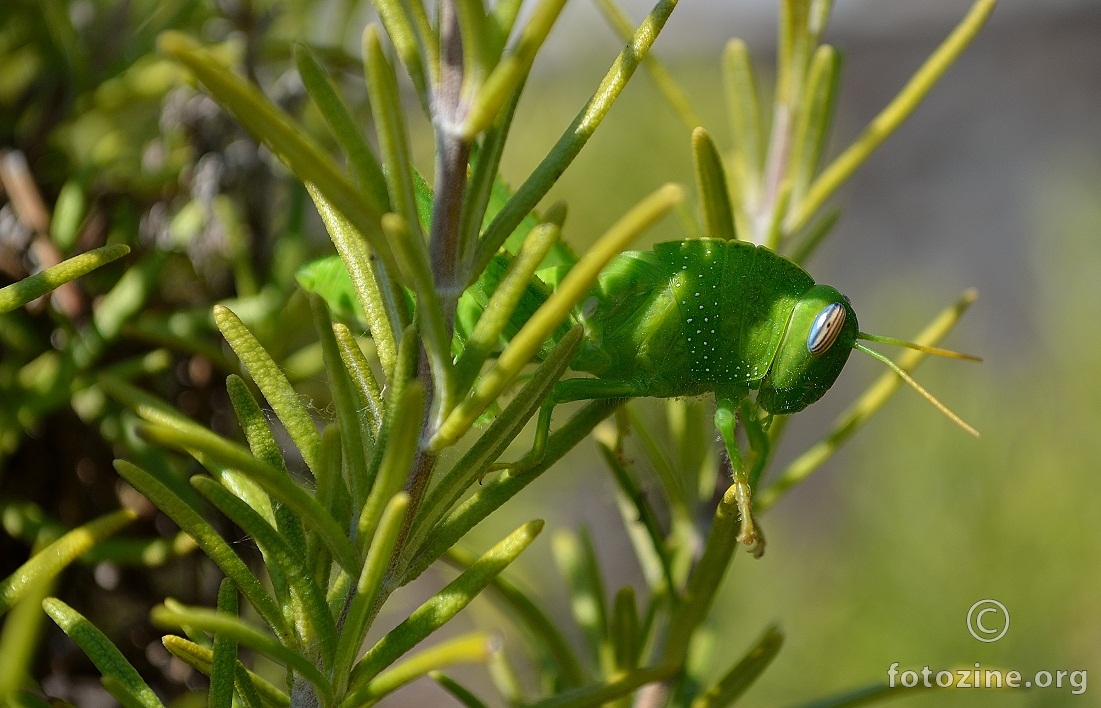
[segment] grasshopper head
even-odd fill
[[[824,285],[815,285],[797,303],[788,322],[778,350],[761,385],[757,398],[758,404],[771,414],[785,414],[797,412],[819,399],[834,383],[844,366],[856,340],[859,330],[855,313],[845,296],[835,289]]]

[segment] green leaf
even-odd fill
[[[237,354],[282,423],[308,466],[317,474],[321,441],[316,425],[302,401],[285,376],[267,352],[240,320],[229,308],[219,305],[214,307],[214,318],[223,335]]]
[[[490,679],[499,696],[503,699],[506,705],[513,706],[525,705],[527,702],[524,697],[523,687],[516,671],[505,652],[501,651],[496,651],[491,653],[488,659],[487,667]]]
[[[832,194],[909,116],[975,37],[993,11],[997,0],[976,0],[966,16],[910,79],[902,90],[871,122],[862,134],[840,155],[833,161],[811,185],[803,202],[787,221],[788,232],[796,231],[806,224]]]
[[[655,85],[677,116],[690,132],[704,123],[695,112],[677,81],[657,58],[653,52],[645,54],[643,65],[650,75]],[[596,5],[621,41],[629,42],[634,31],[633,25],[620,6],[613,0],[595,0]]]
[[[738,230],[743,233],[750,233],[746,210],[748,205],[757,203],[756,191],[760,183],[764,156],[764,145],[759,98],[756,78],[748,48],[742,40],[734,39],[727,43],[723,57],[723,75],[728,111],[731,121],[734,148],[732,161],[734,194],[736,199],[736,216],[739,220]]]
[[[247,708],[262,705],[277,708],[287,708],[291,705],[289,697],[273,685],[245,668],[239,659],[236,663],[235,686],[239,697],[243,698],[243,705]],[[208,676],[212,673],[213,654],[212,650],[176,635],[167,635],[162,638],[162,643],[171,654],[201,673]]]
[[[550,698],[531,704],[528,708],[586,708],[602,706],[618,698],[628,696],[642,686],[666,680],[673,676],[679,669],[676,665],[642,668],[610,677],[607,681],[564,692]]]
[[[354,690],[362,688],[406,652],[450,620],[487,586],[490,581],[516,559],[536,537],[543,527],[542,520],[534,520],[523,525],[488,551],[457,578],[418,608],[404,621],[386,635],[370,650],[353,670],[351,685]]]
[[[482,0],[458,0],[455,5],[460,33],[464,67],[462,74],[464,89],[468,93],[478,88],[495,62],[490,36],[490,28]]]
[[[227,377],[227,391],[238,418],[239,424],[254,455],[259,459],[289,475],[286,469],[282,455],[268,426],[267,419],[263,414],[243,379],[234,373]],[[275,524],[275,512],[269,496],[262,488],[246,476],[234,470],[226,469],[219,477],[223,484],[235,494],[247,503],[270,523]]]
[[[394,214],[385,214],[382,221],[384,230],[396,247],[396,254],[400,264],[412,281],[417,298],[417,317],[434,382],[433,402],[439,407],[434,417],[440,418],[450,410],[454,396],[453,385],[454,378],[451,354],[451,332],[446,323],[425,244],[421,238],[409,230],[409,225],[400,217]]]
[[[119,680],[113,677],[105,676],[101,678],[101,684],[107,692],[115,698],[123,708],[143,708],[143,703],[140,698],[131,693]]]
[[[793,184],[790,208],[797,210],[817,170],[828,138],[834,112],[840,79],[841,59],[839,53],[830,45],[821,45],[814,53],[798,119],[794,132],[789,162],[789,176]]]
[[[651,428],[635,411],[633,406],[628,405],[624,408],[632,430],[636,433],[648,459],[658,475],[673,513],[689,517],[691,506],[690,501],[693,497],[689,486],[690,482],[682,472],[676,469],[666,453],[659,444],[657,438]]]
[[[191,481],[193,486],[256,542],[269,566],[274,566],[286,580],[289,585],[295,605],[296,628],[301,642],[312,651],[318,651],[327,664],[331,664],[337,641],[337,630],[318,582],[307,570],[302,549],[293,547],[253,509],[213,480],[202,476],[194,476]]]
[[[794,107],[799,97],[798,92],[802,85],[805,72],[815,40],[808,30],[809,20],[809,0],[786,0],[780,4],[779,41],[778,52],[775,102],[777,106]]]
[[[123,509],[106,515],[74,529],[36,553],[0,583],[0,615],[4,614],[17,602],[41,584],[50,581],[70,564],[102,540],[116,533],[137,518],[137,514],[129,509]]]
[[[116,460],[114,466],[121,476],[132,485],[193,538],[208,557],[229,577],[235,581],[243,594],[266,622],[282,636],[289,637],[290,631],[282,614],[275,602],[241,559],[207,522],[191,507],[160,481],[145,471],[124,460]]]
[[[500,0],[494,3],[488,14],[490,25],[490,39],[492,43],[494,59],[498,61],[504,50],[506,41],[511,35],[522,4],[522,0]]]
[[[572,360],[581,343],[583,332],[580,327],[575,327],[559,343],[488,429],[482,433],[471,447],[436,484],[421,505],[415,526],[427,533],[448,513],[471,486],[484,475],[521,431],[531,417],[543,403]]]
[[[511,263],[487,302],[467,340],[455,367],[456,389],[463,394],[468,392],[487,358],[499,345],[500,340],[529,285],[535,277],[535,273],[561,234],[558,225],[550,223],[537,226],[525,241],[518,255]]]
[[[351,508],[349,502],[349,494],[342,475],[343,464],[342,455],[342,445],[339,426],[333,424],[326,427],[322,437],[321,472],[318,478],[318,487],[315,495],[321,505],[327,509],[339,528],[350,529],[351,517]],[[332,570],[332,555],[322,539],[316,535],[310,535],[307,540],[305,562],[313,578],[330,578]],[[342,573],[353,572],[342,569]]]
[[[339,170],[328,155],[307,136],[307,132],[276,107],[257,89],[231,73],[193,40],[178,32],[170,31],[158,37],[158,50],[185,65],[225,108],[229,110],[247,129],[260,139],[305,183],[312,185],[361,232],[388,268],[397,270],[392,252],[382,235],[379,223],[380,214],[372,209],[356,188]]]
[[[331,700],[332,688],[327,679],[311,661],[293,649],[282,644],[274,638],[234,616],[203,608],[186,607],[167,600],[165,605],[154,607],[149,614],[154,625],[164,628],[180,628],[185,626],[192,630],[209,632],[215,634],[221,633],[241,644],[303,676],[318,690],[319,694]],[[167,607],[170,602],[173,608]]]
[[[266,492],[295,512],[310,531],[317,534],[345,569],[353,567],[355,556],[345,531],[312,493],[300,486],[280,469],[275,469],[258,459],[248,450],[225,439],[182,415],[163,402],[128,384],[102,375],[99,379],[99,386],[110,395],[134,410],[141,418],[155,424],[138,430],[146,438],[165,446],[186,451],[208,467],[219,465],[238,470],[262,487]]]
[[[413,380],[420,345],[415,326],[410,325],[403,332],[386,405],[386,415],[368,463],[367,482],[371,490],[356,522],[355,540],[358,558],[362,559],[375,531],[375,527],[385,506],[404,484],[409,470],[410,461],[402,468],[402,457],[415,455],[413,426],[423,419],[424,395],[423,385]],[[392,445],[391,438],[396,432],[405,438],[405,449]],[[349,573],[350,579],[359,574],[357,570]],[[387,457],[391,458],[384,468]]]
[[[324,300],[332,314],[342,321],[367,326],[367,319],[351,278],[340,255],[336,254],[315,259],[301,266],[296,272],[295,276],[298,283],[305,291],[316,294]]]
[[[475,146],[476,151],[472,153],[472,172],[467,186],[461,211],[459,234],[459,271],[462,282],[468,282],[474,276],[470,271],[471,261],[476,252],[478,239],[482,229],[488,225],[488,219],[500,209],[501,205],[493,205],[494,199],[505,186],[498,174],[502,157],[521,92],[517,90],[496,117],[495,121],[487,130],[480,143]],[[494,11],[506,3],[497,2]]]
[[[341,449],[347,477],[351,482],[350,508],[358,508],[368,492],[361,486],[366,477],[368,440],[360,423],[360,412],[364,406],[353,383],[350,372],[345,367],[328,312],[319,298],[311,298],[311,307],[323,354],[340,430]],[[338,471],[337,480],[343,482]]]
[[[307,190],[315,205],[344,266],[340,269],[333,268],[334,281],[318,291],[339,313],[347,294],[343,291],[342,279],[349,279],[354,297],[353,307],[358,302],[358,313],[362,313],[375,344],[379,359],[387,375],[392,371],[396,354],[395,331],[400,331],[406,317],[404,296],[392,281],[385,266],[373,262],[367,244],[360,231],[318,190],[307,185]],[[326,275],[324,270],[313,277],[324,279]],[[309,285],[302,283],[309,291]]]
[[[663,659],[676,664],[682,663],[687,652],[689,642],[693,634],[706,617],[728,567],[739,544],[737,539],[740,529],[740,520],[737,508],[736,483],[727,488],[714,514],[710,530],[701,556],[690,577],[681,602],[671,615]]]
[[[79,562],[85,565],[93,566],[104,561],[124,566],[142,566],[148,568],[156,568],[187,554],[196,549],[196,543],[183,531],[167,538],[114,538],[106,540],[93,548],[80,557]]]
[[[208,696],[208,708],[232,708],[234,693],[234,679],[237,657],[237,644],[233,637],[223,633],[215,633]],[[231,579],[225,578],[220,585],[218,596],[218,611],[235,617],[238,611],[237,588]]]
[[[8,312],[24,305],[42,296],[56,288],[129,253],[129,247],[121,244],[104,246],[66,260],[54,266],[0,289],[0,313]]]
[[[432,82],[437,81],[439,57],[437,38],[428,25],[428,21],[421,3],[405,3],[400,0],[372,0],[375,8],[390,40],[407,71],[421,99],[422,105],[428,107],[428,78],[425,73],[425,62],[433,73]],[[406,11],[407,6],[412,13],[412,18]],[[422,57],[422,47],[426,57]]]
[[[536,55],[553,27],[565,4],[565,0],[541,0],[536,6],[528,23],[521,32],[512,51],[496,65],[472,103],[461,128],[462,134],[469,142],[495,122],[501,109],[527,77]]]
[[[481,701],[470,691],[446,675],[439,671],[432,671],[427,675],[435,681],[446,691],[457,700],[466,708],[487,708],[485,704]]]
[[[566,580],[569,587],[571,612],[587,643],[593,659],[606,677],[616,673],[615,651],[609,632],[609,620],[600,568],[589,534],[583,529],[578,536],[564,530],[556,532],[552,540],[552,550],[559,571]]]
[[[146,708],[164,708],[162,704],[150,687],[146,684],[137,671],[107,637],[84,617],[59,599],[47,597],[42,604],[43,608],[54,621],[85,653],[104,677],[110,677],[118,681],[122,688],[139,701]]]
[[[390,409],[394,415],[378,475],[360,515],[358,525],[358,544],[362,550],[373,540],[385,509],[409,478],[413,459],[417,450],[417,441],[421,426],[425,394],[423,386],[418,381],[408,381],[400,392],[400,400],[391,402]]]
[[[671,559],[665,545],[665,539],[655,512],[641,486],[628,469],[622,464],[613,450],[603,443],[598,443],[598,449],[612,473],[620,490],[634,512],[633,519],[642,525],[646,532],[651,552],[660,565],[662,576],[666,585],[665,593],[675,596],[677,587],[673,572]]]
[[[91,359],[99,354],[104,342],[113,340],[118,336],[124,324],[139,313],[150,293],[155,291],[161,284],[162,275],[168,261],[168,254],[164,252],[157,252],[143,256],[137,263],[130,266],[114,286],[98,303],[93,314],[95,329],[100,339],[96,343],[85,342],[88,351],[81,356]]]
[[[352,666],[370,627],[371,614],[379,597],[408,508],[409,498],[405,492],[399,492],[392,497],[386,505],[371,543],[355,592],[346,614],[337,648],[333,674],[337,679],[336,690],[339,696],[346,690]]]
[[[546,654],[557,669],[557,677],[568,688],[582,686],[588,678],[585,671],[573,650],[553,620],[540,608],[538,603],[531,599],[515,585],[498,575],[489,585],[489,590],[504,603],[506,609],[510,611],[534,648]],[[447,559],[465,569],[476,561],[475,555],[457,547],[448,550]]]
[[[357,339],[346,326],[336,323],[332,327],[340,352],[341,357],[367,408],[362,411],[371,439],[377,438],[383,419],[382,393],[370,363],[364,354]]]
[[[892,687],[887,684],[876,684],[840,695],[816,700],[804,705],[800,708],[854,708],[884,702],[898,698],[900,694],[898,687]],[[907,695],[927,690],[920,682],[916,687],[907,690]]]
[[[604,118],[660,32],[678,0],[659,0],[615,61],[588,102],[545,157],[485,230],[474,259],[472,272],[480,273],[519,224],[542,199],[583,148]],[[482,91],[488,96],[483,111],[488,107],[490,92],[495,91],[499,93],[509,77],[503,76],[499,86],[493,89],[488,82]],[[484,121],[488,126],[486,115],[479,118],[468,118],[468,127]],[[492,99],[503,103],[503,99],[498,96]],[[489,115],[497,113],[495,108]]]
[[[384,696],[432,671],[448,666],[460,664],[485,663],[497,649],[500,639],[490,634],[478,632],[447,640],[413,655],[393,668],[382,673],[346,698],[342,706],[371,706]]]
[[[590,402],[549,438],[543,458],[534,466],[516,474],[507,471],[499,475],[457,506],[448,516],[429,533],[413,554],[400,584],[409,583],[452,547],[470,530],[543,473],[590,433],[594,427],[622,404],[622,400],[603,399]]]
[[[0,631],[0,673],[0,705],[22,706],[21,696],[27,677],[33,675],[34,661],[39,651],[43,627],[46,617],[42,611],[42,602],[52,591],[56,584],[54,578],[47,578],[42,581],[31,584],[12,608]]]
[[[615,659],[618,670],[629,671],[637,666],[642,639],[640,631],[640,624],[634,591],[631,586],[623,586],[617,593],[614,601],[609,630],[609,634],[615,649]]]
[[[533,230],[541,223],[557,225],[561,231],[568,214],[568,207],[565,201],[554,201],[540,214],[534,210],[528,213],[508,237],[503,246],[504,250],[511,254],[517,254]],[[501,178],[497,177],[494,181],[490,199],[487,206],[483,228],[487,228],[515,194]],[[560,240],[552,247],[551,252],[541,265],[542,270],[557,266],[565,266],[565,271],[573,267],[579,259],[575,251],[564,241]],[[548,286],[553,289],[552,283],[547,282]]]
[[[416,238],[423,250],[424,246],[416,208],[406,120],[393,68],[383,52],[376,25],[368,24],[363,33],[363,52],[366,83],[371,104],[383,163],[386,167],[385,176],[391,203],[391,212],[404,219],[409,229],[409,238]],[[389,234],[388,239],[392,243],[394,237]]]
[[[227,377],[227,391],[241,428],[255,457],[289,477],[281,451],[271,431],[266,418],[244,380],[234,373]],[[305,534],[300,520],[283,506],[272,507],[270,499],[262,487],[236,472],[231,480],[241,477],[259,490],[262,495],[261,502],[257,504],[246,492],[247,488],[239,484],[228,484],[225,475],[220,480],[223,485],[248,504],[270,523],[275,525],[292,546],[305,547]]]
[[[708,237],[734,241],[737,237],[725,174],[720,157],[708,133],[701,127],[697,127],[692,134],[693,154],[698,188],[700,193],[700,201],[704,219],[704,233]]]
[[[345,103],[325,71],[304,44],[296,43],[294,47],[294,58],[304,86],[347,157],[349,168],[374,210],[381,214],[390,211],[389,200],[384,174],[380,165]]]
[[[704,402],[698,399],[666,399],[666,417],[670,435],[677,453],[677,463],[681,470],[693,477],[701,480],[697,486],[700,491],[697,496],[710,499],[714,486],[710,478],[705,481],[701,478],[713,476],[700,474],[705,465],[710,467],[708,459],[713,452],[713,447],[710,426]]]
[[[733,704],[752,684],[770,664],[779,652],[785,638],[777,628],[773,627],[768,629],[751,650],[739,661],[713,686],[692,702],[691,708],[720,708]]]
[[[279,700],[273,700],[267,692],[262,696],[257,686],[262,684],[273,691],[277,690],[247,670],[241,662],[237,661],[235,665],[234,680],[234,686],[242,708],[261,708],[265,706],[275,706],[279,708],[289,704],[289,699],[284,703]],[[284,698],[284,694],[280,692],[278,698]]]
[[[53,241],[63,253],[68,253],[75,246],[79,232],[79,228],[87,210],[87,202],[83,186],[80,178],[69,178],[61,188],[56,199],[50,221],[50,236]]]

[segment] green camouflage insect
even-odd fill
[[[533,452],[512,467],[539,461],[549,432],[551,412],[558,403],[602,398],[683,397],[714,393],[716,401],[715,425],[731,459],[742,519],[740,540],[762,553],[764,543],[751,514],[751,488],[734,433],[736,412],[754,390],[756,404],[769,414],[794,414],[818,400],[835,382],[853,349],[859,349],[886,363],[931,402],[969,432],[976,433],[887,358],[861,344],[858,339],[896,344],[955,358],[976,359],[958,353],[860,332],[855,312],[845,296],[830,286],[817,284],[801,267],[763,247],[739,241],[703,239],[660,243],[651,250],[622,253],[605,268],[592,291],[572,315],[573,323],[583,325],[585,337],[569,368],[594,375],[559,381],[541,411]]]
[[[976,433],[889,359],[859,343],[860,339],[904,346],[942,356],[978,360],[968,355],[860,332],[855,312],[846,297],[833,287],[817,284],[800,266],[766,248],[741,241],[704,238],[661,243],[648,251],[629,251],[614,258],[602,272],[592,290],[543,347],[544,355],[576,325],[585,328],[582,343],[569,368],[593,375],[559,381],[541,409],[532,451],[521,461],[497,466],[521,468],[540,461],[549,435],[553,407],[563,402],[608,398],[716,396],[715,426],[730,458],[741,518],[740,540],[761,554],[764,542],[751,514],[751,484],[735,437],[736,413],[755,391],[754,403],[770,415],[796,413],[816,401],[833,385],[854,348],[883,362],[967,432]],[[453,346],[456,358],[464,351],[466,340],[508,267],[512,255],[538,221],[530,216],[488,267],[459,301]],[[559,265],[539,272],[540,279],[529,284],[500,337],[503,348],[546,299],[556,283],[578,258],[559,241],[549,260]],[[311,263],[298,274],[303,286],[322,295],[338,313],[356,305],[348,276],[337,256]],[[432,200],[427,186],[419,182],[418,200],[426,218]]]

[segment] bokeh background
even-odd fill
[[[817,280],[835,285],[850,297],[866,330],[907,338],[969,286],[981,294],[946,345],[984,357],[984,364],[930,360],[916,377],[984,434],[975,441],[909,391],[902,391],[856,438],[763,518],[770,550],[759,562],[741,553],[726,577],[711,617],[708,649],[718,670],[746,651],[767,626],[778,624],[787,637],[779,657],[745,698],[745,706],[791,705],[887,679],[887,670],[981,666],[1006,670],[1098,672],[1083,696],[1061,689],[914,694],[908,705],[1009,706],[1096,705],[1101,685],[1101,231],[1101,5],[1094,0],[1002,0],[987,27],[917,111],[836,196],[844,217],[807,268]],[[570,203],[565,238],[582,247],[645,194],[667,180],[693,185],[688,133],[641,70],[594,138],[550,196]],[[556,529],[589,529],[610,589],[643,583],[616,507],[614,482],[587,441],[465,540],[471,548],[482,549],[528,518],[546,518],[548,532],[509,570],[509,577],[539,598],[580,646],[569,615],[565,583],[553,567],[550,538]],[[826,39],[845,53],[831,155],[847,145],[888,101],[968,9],[965,0],[838,0]],[[621,45],[587,1],[574,0],[553,35],[514,124],[524,135],[505,156],[504,176],[518,183],[557,138],[595,86]],[[765,77],[774,61],[776,4],[770,0],[683,0],[655,47],[721,147],[730,145],[718,67],[723,45],[731,36],[746,39]],[[170,591],[192,600],[215,587],[176,565],[155,582],[133,582],[112,594],[75,569],[66,589],[123,623],[142,624],[146,606]],[[880,364],[855,356],[825,399],[797,416],[778,460],[781,465],[827,431],[833,418],[880,373]],[[51,475],[72,477],[80,451],[100,467],[83,486],[112,486],[108,449],[83,440],[77,450],[57,451],[48,429],[18,452],[8,469],[49,469]],[[369,9],[347,16],[333,4],[287,3],[291,17],[277,28],[287,38],[344,39],[352,51]],[[996,643],[977,642],[964,621],[973,602],[994,598],[1009,608],[1012,628]],[[388,605],[375,632],[389,628],[451,576],[445,569],[427,574]],[[225,415],[219,375],[198,386],[191,371],[181,379],[196,417]],[[480,599],[457,618],[442,636],[489,624],[504,626],[506,646],[521,642],[492,604]],[[447,696],[424,680],[388,697],[383,706],[446,705]],[[54,636],[45,676],[92,671]],[[45,499],[52,476],[44,475],[33,486],[7,471],[0,494]],[[461,678],[488,696],[489,681],[483,669],[469,669]],[[647,235],[652,242],[683,236],[675,219]],[[416,147],[421,165],[431,163],[427,126],[421,125]],[[154,643],[155,631],[133,629],[133,648]],[[227,297],[226,282],[206,282],[203,295]],[[639,401],[640,412],[660,420],[661,402]],[[5,564],[26,549],[4,539]],[[649,8],[644,2],[623,3],[635,20]],[[323,415],[325,392],[315,385],[309,392]],[[199,291],[194,288],[165,299],[179,304]],[[292,99],[295,89],[272,81]]]

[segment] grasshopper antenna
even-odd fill
[[[942,413],[964,430],[976,437],[980,436],[979,432],[964,421],[923,387],[898,365],[886,356],[857,342],[853,342],[853,347],[885,364]],[[861,333],[857,336],[863,339],[868,339],[885,343],[892,343],[933,354],[955,358],[979,361],[976,357],[955,352],[916,344],[884,337],[877,337],[873,338]]]
[[[884,336],[871,334],[863,332],[858,332],[857,338],[863,340],[904,347],[930,354],[944,357],[979,362],[983,360],[979,357],[941,348],[928,346],[900,339]]]

